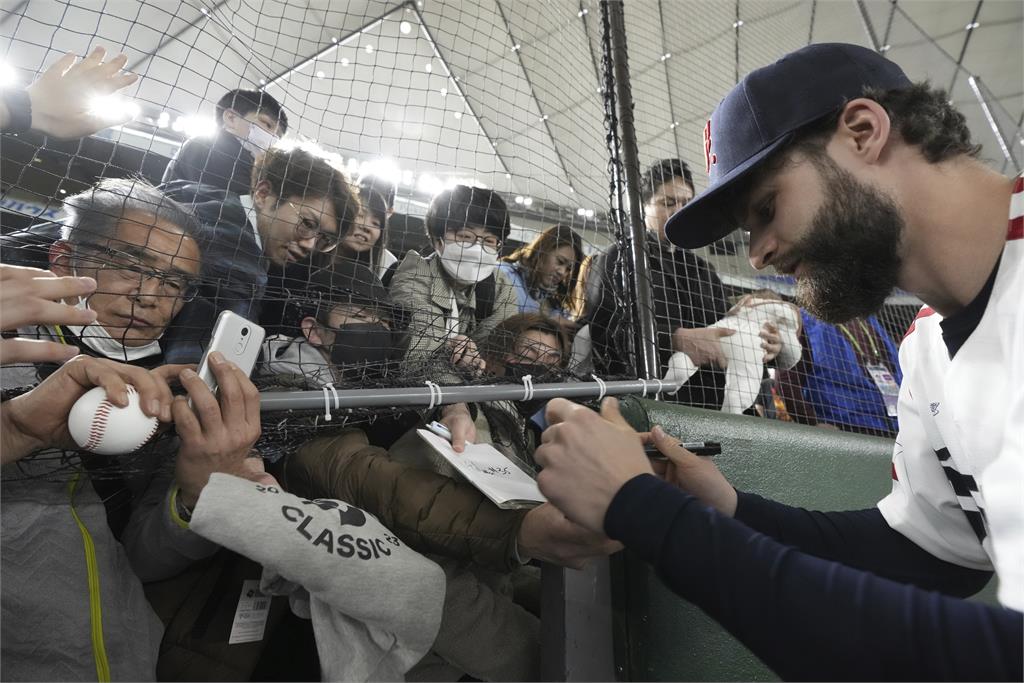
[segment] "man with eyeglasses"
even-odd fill
[[[517,299],[512,284],[502,272],[496,270],[500,248],[511,229],[506,205],[499,195],[487,189],[457,185],[452,189],[438,194],[430,204],[425,219],[426,232],[436,253],[425,257],[413,250],[409,251],[399,265],[390,286],[392,299],[413,311],[409,327],[411,338],[407,359],[427,362],[439,360],[451,363],[469,373],[479,373],[486,366],[475,345],[500,322],[518,313]],[[476,438],[472,419],[464,403],[446,406],[442,413],[442,421],[452,430],[454,450],[462,450],[464,440]],[[477,284],[494,275],[494,301],[490,314],[481,320],[478,315]],[[455,373],[441,370],[430,379],[439,383],[460,384],[463,380]]]
[[[319,150],[312,146],[276,147],[268,150],[256,171],[250,194],[236,195],[206,185],[177,181],[161,187],[168,195],[191,206],[212,235],[204,248],[203,271],[204,288],[200,302],[185,314],[173,333],[176,343],[172,362],[196,362],[218,312],[228,309],[264,326],[270,335],[281,332],[285,301],[304,291],[312,268],[329,264],[341,235],[358,213],[358,198],[341,171],[333,167]]]
[[[19,331],[20,335],[76,346],[85,354],[151,368],[164,362],[161,340],[170,323],[198,293],[201,257],[201,226],[190,211],[141,180],[103,179],[93,188],[65,200],[66,219],[57,236],[51,230],[29,231],[4,238],[5,261],[48,268],[60,276],[89,276],[97,281],[96,293],[72,303],[95,313],[95,322],[83,326],[41,325]],[[53,371],[54,366],[10,368],[4,370],[4,385],[30,384]],[[55,228],[55,224],[45,224],[38,227]]]
[[[199,290],[198,278],[206,233],[194,214],[142,180],[104,179],[91,189],[65,200],[66,216],[57,239],[33,231],[5,241],[5,257],[13,255],[23,262],[42,256],[57,276],[78,276],[96,283],[77,296],[62,296],[63,306],[32,317],[18,330],[21,336],[74,347],[81,355],[61,365],[23,365],[4,368],[4,465],[0,483],[0,601],[4,617],[0,635],[0,679],[82,680],[94,676],[109,680],[153,680],[163,627],[144,596],[141,582],[168,578],[218,548],[189,530],[187,516],[213,471],[258,477],[263,461],[248,457],[260,432],[258,390],[238,368],[215,353],[211,360],[220,389],[216,397],[191,368],[163,364],[164,331]],[[114,402],[125,401],[124,381],[138,387],[146,413],[175,426],[175,437],[161,433],[135,453],[112,456],[81,452],[67,434],[66,420],[75,398],[93,384],[107,388]],[[170,382],[178,379],[196,408],[191,408],[183,396],[173,399]],[[85,312],[74,325],[57,311],[74,307]],[[26,393],[27,386],[44,377],[43,382]]]

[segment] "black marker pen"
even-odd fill
[[[721,454],[722,450],[719,442],[702,441],[698,442],[684,442],[677,444],[699,456],[712,456]],[[665,460],[668,458],[660,452],[654,445],[645,445],[644,450],[647,457],[657,460]]]

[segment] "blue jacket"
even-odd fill
[[[507,275],[509,280],[513,285],[514,291],[517,298],[518,313],[537,313],[552,316],[570,317],[565,310],[553,306],[548,302],[543,302],[537,299],[530,293],[525,276],[520,267],[516,264],[505,262],[498,263],[498,269]]]
[[[834,326],[823,322],[801,310],[802,320],[812,362],[810,375],[802,379],[805,400],[812,404],[819,421],[893,433],[897,431],[897,418],[887,416],[882,396],[867,371],[860,366],[855,350],[845,335]],[[866,319],[884,344],[886,359],[892,366],[897,383],[903,383],[898,360],[898,349],[875,317]]]

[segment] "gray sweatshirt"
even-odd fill
[[[189,527],[196,533],[264,565],[261,592],[290,595],[294,612],[311,616],[324,680],[353,681],[403,680],[404,674],[428,652],[439,630],[445,593],[445,575],[439,566],[406,546],[370,514],[338,500],[307,500],[272,487],[220,473],[212,475],[198,502]]]

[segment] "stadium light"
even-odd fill
[[[374,46],[371,44],[366,44],[365,49],[366,53],[371,54],[372,54],[374,50]]]
[[[113,121],[119,121],[136,118],[141,112],[139,105],[129,100],[113,95],[93,98],[90,102],[89,113],[102,119]]]
[[[392,159],[386,158],[379,158],[360,164],[359,176],[372,175],[385,181],[390,185],[397,185],[400,181],[402,177],[402,171],[399,167]]]
[[[186,137],[212,137],[216,132],[217,128],[216,124],[212,118],[196,115],[184,115],[177,118],[172,125],[172,130],[184,133]]]
[[[530,197],[524,197],[523,202],[524,206],[528,207],[532,205],[533,201],[534,200]]]
[[[422,174],[419,179],[417,185],[418,190],[432,197],[440,193],[444,188],[442,181],[432,174]]]
[[[17,85],[19,81],[17,73],[14,68],[5,62],[0,61],[0,89]]]
[[[411,32],[412,28],[410,22],[406,21],[402,21],[399,25],[400,30],[402,34],[407,35]]]
[[[162,129],[167,128],[170,124],[170,114],[166,111],[162,111],[158,117],[156,123],[157,127]]]

